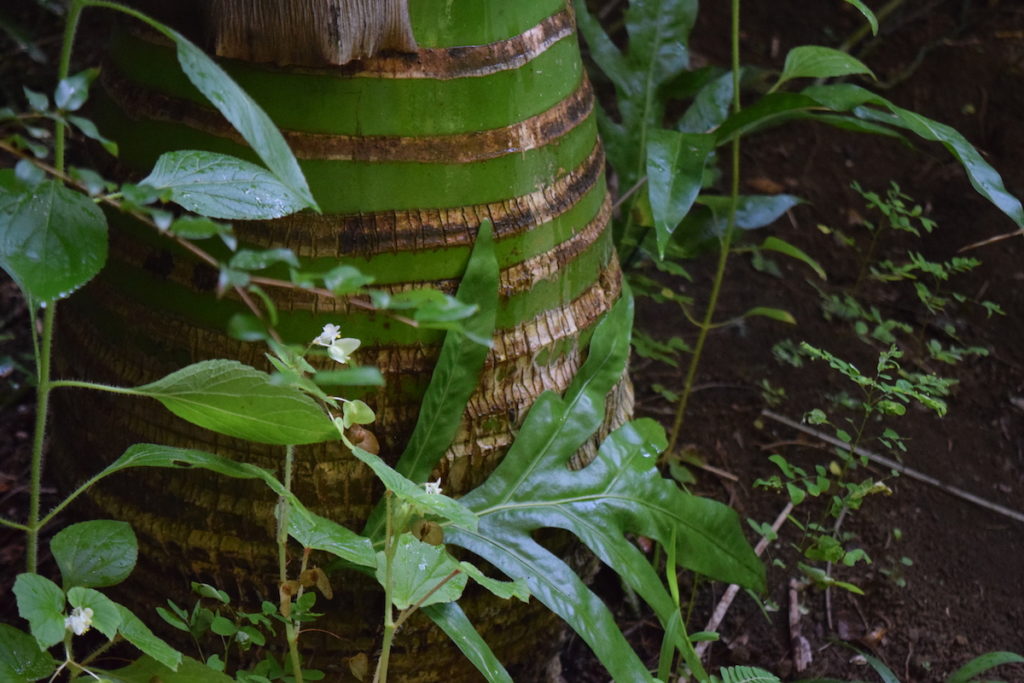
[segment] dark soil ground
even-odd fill
[[[872,467],[855,475],[886,480],[893,495],[870,497],[841,527],[873,563],[834,569],[837,578],[859,585],[865,595],[805,588],[797,594],[800,633],[808,642],[814,660],[804,672],[795,671],[790,626],[790,579],[799,577],[801,531],[787,523],[765,554],[770,590],[764,612],[752,598],[740,593],[719,630],[723,639],[710,648],[712,663],[759,665],[792,680],[810,676],[878,680],[846,644],[880,658],[904,681],[939,681],[971,657],[993,650],[1024,652],[1024,524],[907,477],[891,478],[886,468]],[[809,469],[834,459],[832,452],[812,437],[763,416],[762,381],[785,390],[786,400],[770,409],[797,421],[810,408],[832,409],[829,397],[854,388],[819,362],[794,368],[773,357],[772,346],[783,339],[806,340],[870,370],[877,354],[844,324],[824,319],[813,273],[801,264],[774,256],[778,275],[756,270],[747,256],[733,256],[718,318],[724,320],[755,306],[774,306],[794,314],[796,327],[757,317],[716,331],[710,341],[682,439],[709,468],[690,468],[698,479],[693,490],[729,502],[746,518],[771,523],[787,503],[784,494],[753,487],[754,480],[777,472],[767,457],[776,452]],[[900,259],[910,247],[935,260],[948,259],[966,244],[1013,230],[1012,223],[973,192],[958,165],[938,145],[910,149],[893,141],[840,132],[815,124],[794,125],[744,144],[745,192],[776,188],[808,199],[770,230],[802,248],[825,266],[830,280],[817,286],[833,292],[850,286],[858,273],[855,254],[815,227],[822,223],[863,239],[858,217],[870,217],[849,182],[880,192],[895,180],[940,226],[922,241],[888,240],[880,246],[879,258]],[[967,306],[949,316],[966,346],[984,346],[990,354],[949,368],[929,361],[926,368],[958,379],[946,418],[915,409],[889,424],[908,439],[903,464],[998,505],[1024,512],[1024,270],[1024,241],[1018,236],[971,251],[984,265],[952,283],[956,291],[997,302],[1007,314],[991,318]],[[881,37],[858,45],[893,101],[959,129],[1001,173],[1011,193],[1024,196],[1024,6],[1017,1],[955,2],[909,0],[888,18]],[[22,367],[29,365],[25,309],[8,283],[0,291],[0,514],[22,516],[34,407]],[[788,48],[800,44],[837,45],[860,26],[859,16],[836,3],[751,3],[745,11],[744,62],[779,67]],[[673,408],[652,386],[682,387],[683,370],[637,357],[633,367],[639,413],[670,422]],[[630,612],[613,577],[601,574],[596,585],[619,610],[628,633],[646,657],[656,660],[661,635],[650,619]],[[697,52],[714,63],[726,63],[727,3],[706,3],[695,35]],[[862,294],[885,314],[916,325],[925,324],[911,287],[871,285]],[[638,326],[656,336],[694,335],[677,311],[641,303]],[[584,646],[573,640],[562,657],[565,681],[607,680]],[[0,596],[6,595],[24,550],[19,534],[0,532]],[[725,587],[700,584],[690,629],[700,630]],[[695,279],[684,291],[702,301],[714,266],[700,261],[687,265]],[[822,521],[820,504],[798,506],[792,517],[801,523]],[[1024,682],[1024,668],[998,670],[1004,680]],[[5,69],[4,81],[20,74]]]

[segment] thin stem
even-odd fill
[[[26,549],[26,572],[33,573],[37,572],[39,524],[41,493],[41,479],[43,463],[43,451],[48,411],[48,400],[50,388],[50,365],[56,302],[51,302],[44,308],[43,327],[37,364],[37,401],[35,427],[31,459],[29,512],[27,522],[28,531]]]
[[[682,395],[677,406],[666,454],[673,453],[681,433],[689,398],[692,393],[707,336],[714,326],[713,321],[726,270],[739,201],[740,163],[740,152],[741,134],[732,139],[731,154],[732,165],[730,195],[730,209],[725,233],[721,239],[719,257],[704,317],[699,326],[698,336],[689,362]],[[741,111],[740,88],[739,39],[740,15],[740,0],[732,0],[731,9],[732,18],[731,31],[733,98],[732,110],[735,115]]]
[[[389,490],[385,492],[385,504],[386,508],[385,521],[385,608],[385,614],[384,633],[381,653],[372,683],[383,683],[387,680],[390,652],[396,628],[392,606],[393,578],[393,562],[395,551],[394,526],[393,493]]]
[[[62,80],[68,77],[74,40],[80,16],[84,6],[79,0],[73,0],[70,5],[66,21],[58,69],[58,79]],[[54,152],[55,166],[57,170],[63,172],[65,165],[65,148],[66,132],[64,123],[58,121],[55,127],[55,141]]]
[[[51,389],[64,387],[67,388],[80,388],[89,389],[111,393],[126,395],[140,395],[140,392],[133,388],[125,388],[79,380],[55,380],[49,383]]]
[[[290,505],[286,497],[280,496],[278,503],[278,521],[277,534],[279,581],[282,586],[288,581],[287,572],[287,546]],[[288,644],[293,676],[296,683],[303,683],[301,660],[297,644],[299,632],[295,622],[289,619],[286,625],[286,637]],[[295,446],[287,444],[283,476],[283,483],[286,490],[291,492]]]

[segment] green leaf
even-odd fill
[[[387,489],[403,501],[426,513],[437,515],[445,519],[473,529],[477,527],[477,519],[475,514],[458,501],[442,494],[428,493],[423,486],[411,481],[386,464],[380,457],[355,446],[343,437],[345,443],[356,457],[371,468]]]
[[[396,466],[397,471],[417,483],[424,482],[454,438],[467,403],[475,388],[489,348],[473,341],[466,334],[448,333],[446,337],[429,385],[422,402],[416,426]],[[463,304],[477,308],[477,313],[463,323],[463,330],[478,338],[490,339],[494,331],[498,299],[498,281],[499,273],[490,219],[481,223],[471,256],[455,297]]]
[[[1004,651],[997,651],[984,654],[971,660],[947,678],[946,683],[968,683],[977,676],[997,666],[1014,663],[1024,663],[1024,657],[1016,653]]]
[[[503,666],[473,626],[457,603],[450,602],[431,605],[423,608],[423,612],[437,625],[442,629],[449,638],[473,664],[489,683],[512,683],[512,679]]]
[[[230,233],[231,225],[219,223],[208,218],[200,216],[185,215],[175,219],[169,229],[174,235],[193,240],[210,238],[221,234]]]
[[[57,181],[45,181],[30,189],[17,180],[13,170],[3,168],[0,172],[0,266],[11,275],[26,294],[39,301],[47,301],[65,297],[91,279],[105,264],[107,253],[107,224],[104,215],[88,197],[65,187]]]
[[[786,241],[769,235],[758,248],[762,250],[769,250],[779,252],[804,263],[810,267],[820,279],[827,280],[827,276],[824,270],[818,262],[802,250]]]
[[[109,640],[113,640],[116,635],[121,624],[121,614],[116,604],[103,594],[93,589],[74,585],[67,593],[68,603],[75,608],[88,608],[93,611],[92,626],[105,635]]]
[[[630,2],[625,14],[625,23],[629,38],[628,62],[636,73],[643,74],[645,78],[640,82],[646,88],[657,88],[679,75],[689,67],[688,38],[696,18],[698,0],[647,0],[643,2]]]
[[[76,111],[87,101],[90,85],[100,72],[98,68],[90,68],[63,79],[59,82],[55,91],[54,100],[56,108],[67,111]]]
[[[650,420],[623,426],[606,439],[594,461],[577,472],[566,469],[565,464],[602,423],[605,397],[620,378],[625,364],[632,310],[628,297],[622,299],[595,330],[588,358],[564,399],[547,392],[536,401],[508,454],[484,484],[463,497],[462,502],[478,513],[481,524],[476,532],[455,526],[446,528],[446,540],[476,553],[510,577],[525,579],[532,594],[567,621],[593,649],[615,680],[650,680],[649,673],[625,640],[606,607],[563,562],[534,541],[531,532],[542,527],[558,527],[573,532],[653,607],[665,624],[676,607],[645,556],[626,538],[626,531],[669,542],[675,533],[683,565],[721,579],[759,588],[764,585],[763,569],[745,540],[736,512],[719,503],[686,495],[672,482],[661,477],[655,468],[656,454],[665,443],[663,430]]]
[[[289,515],[289,533],[306,546],[331,552],[358,565],[374,567],[377,562],[370,541],[342,527],[311,512],[269,472],[251,464],[238,462],[207,452],[150,444],[135,444],[127,449],[124,454],[94,478],[94,482],[121,470],[133,467],[159,467],[183,469],[197,467],[235,478],[261,480],[276,494],[287,499],[291,509]]]
[[[574,0],[578,29],[586,41],[591,58],[620,91],[625,92],[634,87],[633,75],[622,54],[606,33],[599,22],[589,11],[585,0]]]
[[[740,318],[745,318],[755,316],[765,317],[789,324],[796,324],[796,320],[790,312],[781,309],[769,307],[758,306],[747,310]]]
[[[138,543],[129,523],[109,520],[96,520],[73,524],[63,529],[54,536],[50,544],[51,550],[60,569],[64,586],[102,587],[115,585],[125,580],[134,568],[137,559]]]
[[[693,102],[681,118],[677,126],[678,130],[685,133],[708,133],[718,127],[728,118],[733,96],[733,77],[731,72],[725,72],[702,87],[695,96]]]
[[[51,676],[57,666],[52,657],[41,649],[34,638],[20,630],[6,624],[0,624],[0,679],[8,683],[27,683]]]
[[[722,683],[781,683],[781,679],[767,671],[756,667],[738,666],[721,668],[719,673],[722,679]]]
[[[45,650],[62,641],[65,633],[65,594],[56,584],[42,576],[34,574],[19,574],[16,579],[13,589],[17,602],[19,615],[29,622],[31,632],[41,650]]]
[[[272,248],[274,249],[259,250],[241,249],[233,255],[229,262],[231,268],[242,270],[260,270],[265,269],[277,263],[284,263],[297,268],[299,264],[299,260],[291,249],[287,248]]]
[[[662,129],[654,129],[649,132],[647,154],[648,191],[655,225],[659,255],[663,259],[665,248],[672,234],[692,206],[702,186],[704,167],[715,150],[715,137],[709,134],[685,133]]]
[[[72,124],[79,129],[79,131],[87,137],[100,143],[107,152],[113,156],[117,156],[119,151],[117,143],[107,138],[101,134],[93,121],[80,116],[70,115],[67,118],[68,122]]]
[[[418,540],[409,533],[403,533],[397,539],[391,570],[392,605],[402,611],[422,600],[424,605],[456,601],[461,595],[469,578],[461,570],[457,561],[441,546],[434,546]],[[376,576],[382,586],[386,585],[386,559],[383,551],[378,553]],[[454,571],[458,574],[442,584]]]
[[[153,683],[158,680],[162,683],[234,683],[234,679],[205,665],[189,657],[183,657],[176,671],[154,658],[145,656],[126,667],[115,670],[94,670],[107,678],[113,683]]]
[[[295,158],[281,134],[267,115],[227,74],[224,70],[181,34],[150,19],[149,24],[175,42],[179,62],[184,72],[193,84],[224,116],[238,131],[267,167],[290,192],[310,208],[318,208]]]
[[[489,577],[476,567],[468,562],[459,562],[459,567],[466,575],[498,597],[504,599],[509,599],[514,597],[523,602],[529,602],[529,590],[524,580],[520,578],[512,581],[503,581]]]
[[[831,48],[816,46],[799,46],[790,50],[786,58],[782,74],[772,90],[776,89],[782,84],[791,79],[808,77],[813,78],[827,78],[858,74],[868,74],[874,76],[870,69],[857,59],[847,53]]]
[[[258,165],[227,155],[205,151],[185,150],[165,153],[159,157],[151,173],[139,183],[169,190],[171,199],[186,209],[205,216],[223,219],[256,220],[277,218],[297,212],[306,206],[304,200],[295,194],[274,175]]]
[[[860,0],[844,0],[849,4],[853,6],[861,12],[869,23],[873,35],[877,35],[879,28],[878,20],[874,12]]]
[[[274,385],[269,375],[236,361],[212,360],[193,364],[152,383],[132,389],[127,392],[156,399],[176,415],[202,427],[221,433],[261,443],[282,445],[315,443],[336,438],[336,431],[330,419],[315,401],[294,388]]]
[[[897,106],[884,98],[852,84],[839,84],[835,85],[810,87],[802,92],[822,105],[837,111],[851,111],[855,117],[904,128],[927,140],[942,143],[962,165],[973,187],[1016,223],[1020,227],[1024,228],[1024,208],[1019,200],[1007,192],[1000,176],[965,138],[953,128]],[[865,104],[880,106],[890,111],[890,116]]]
[[[490,219],[481,223],[472,252],[456,296],[460,302],[477,308],[477,313],[463,323],[462,333],[453,331],[446,334],[438,360],[423,398],[415,427],[395,467],[396,471],[416,483],[425,482],[430,473],[454,439],[470,397],[475,389],[489,349],[473,339],[491,339],[494,331],[498,300],[499,269],[494,249],[493,228]],[[385,511],[379,504],[364,529],[366,536],[375,537],[382,532]]]
[[[304,547],[328,552],[353,564],[366,567],[376,567],[376,559],[370,540],[329,519],[320,516],[310,511],[302,511],[297,514],[293,509],[289,515],[289,534]]]
[[[125,639],[145,654],[171,670],[177,671],[183,661],[183,655],[154,634],[146,625],[127,608],[122,605],[114,603],[122,616],[119,632]]]
[[[210,627],[212,632],[218,635],[225,636],[232,636],[236,633],[238,629],[234,623],[221,615],[216,615],[210,625]]]

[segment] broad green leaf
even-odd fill
[[[672,234],[692,206],[701,188],[704,168],[715,148],[715,137],[707,134],[684,133],[663,129],[652,129],[649,134],[647,154],[648,191],[655,225],[659,256],[663,259],[665,248]]]
[[[589,49],[589,56],[612,82],[620,92],[625,92],[634,87],[633,75],[622,54],[609,37],[597,19],[589,12],[585,0],[574,0],[574,4],[579,32],[584,38]]]
[[[92,610],[92,627],[105,635],[109,640],[113,640],[116,635],[121,624],[121,615],[117,605],[103,594],[93,589],[75,586],[67,592],[68,603],[74,608],[87,608]]]
[[[1024,664],[1024,657],[1016,653],[1004,651],[997,651],[984,654],[971,660],[947,678],[945,683],[968,683],[981,674],[995,667],[1013,663]]]
[[[290,505],[289,522],[289,532],[305,545],[330,552],[357,565],[373,567],[376,561],[370,541],[342,527],[311,512],[269,472],[251,464],[238,462],[208,452],[150,444],[135,444],[127,449],[125,453],[93,479],[92,484],[116,472],[133,467],[157,467],[187,469],[196,467],[234,478],[261,480],[276,494],[287,499]]]
[[[388,490],[401,500],[412,505],[424,513],[429,513],[470,528],[475,529],[477,525],[476,515],[460,502],[442,494],[428,493],[422,485],[413,482],[400,474],[388,465],[378,456],[353,445],[348,439],[343,437],[344,442],[355,456],[370,467]]]
[[[63,79],[59,82],[55,91],[54,102],[57,108],[66,111],[75,111],[81,108],[88,98],[90,84],[99,74],[99,68],[90,68]]]
[[[186,209],[205,216],[222,219],[256,220],[277,218],[297,212],[306,206],[305,201],[294,193],[274,175],[258,165],[227,155],[205,151],[186,150],[164,153],[159,157],[151,173],[141,183],[160,189],[170,190],[171,199]]]
[[[568,566],[533,540],[530,531],[546,524],[524,519],[546,505],[542,501],[553,502],[547,485],[574,474],[565,468],[567,461],[597,429],[603,417],[605,397],[620,378],[625,365],[632,312],[631,301],[625,296],[596,327],[588,358],[563,400],[551,393],[542,394],[530,412],[509,452],[485,483],[465,496],[461,501],[484,515],[477,531],[456,527],[446,528],[446,542],[465,547],[501,569],[508,576],[525,580],[532,594],[567,621],[594,650],[616,680],[651,680],[646,668],[626,642],[609,611]],[[637,572],[661,586],[650,565],[634,546],[631,555],[643,561]],[[613,557],[611,565],[630,577]],[[531,500],[520,512],[520,501]],[[630,543],[622,538],[617,550]],[[672,602],[661,588],[665,603]],[[605,520],[591,519],[599,524]]]
[[[446,337],[429,385],[421,404],[416,426],[396,466],[397,471],[417,483],[424,482],[454,438],[469,399],[475,388],[489,348],[473,341],[466,334],[448,333]],[[494,330],[498,300],[499,269],[495,253],[491,220],[486,220],[481,223],[471,256],[456,295],[459,302],[477,308],[477,313],[463,323],[463,330],[479,338],[490,340]]]
[[[121,624],[118,630],[123,637],[142,652],[166,667],[176,671],[182,663],[183,655],[154,634],[146,625],[127,608],[122,605],[115,603],[121,617]]]
[[[110,520],[97,520],[73,524],[63,529],[54,536],[50,543],[51,551],[60,569],[64,586],[102,587],[115,585],[125,580],[134,568],[137,559],[138,545],[134,532],[128,523]]]
[[[57,665],[51,656],[42,650],[32,636],[6,624],[0,624],[0,679],[8,683],[27,683],[51,676]]]
[[[701,88],[677,125],[679,131],[687,133],[708,133],[722,124],[728,116],[733,97],[733,76],[731,72],[726,72],[715,78]]]
[[[446,540],[476,553],[511,577],[525,579],[532,594],[567,621],[592,648],[615,680],[650,680],[648,672],[622,636],[608,610],[567,565],[534,541],[531,532],[542,527],[559,527],[573,532],[655,609],[666,625],[676,606],[644,555],[626,538],[627,531],[670,543],[674,533],[682,565],[722,580],[759,588],[764,586],[763,568],[744,538],[736,512],[719,503],[689,496],[655,470],[656,455],[665,443],[663,430],[650,420],[625,425],[605,440],[594,461],[577,472],[565,468],[568,460],[602,423],[605,397],[623,373],[632,308],[624,298],[594,332],[588,360],[563,399],[547,392],[536,401],[508,454],[484,484],[463,497],[462,502],[478,513],[481,522],[476,532],[454,526],[446,527]]]
[[[30,189],[18,181],[12,169],[1,169],[0,174],[0,265],[18,284],[26,294],[39,301],[48,301],[65,297],[91,279],[104,265],[107,255],[107,223],[103,214],[88,197],[65,187],[57,181],[45,181]]]
[[[328,552],[353,564],[372,568],[376,566],[376,560],[370,540],[329,519],[320,516],[310,511],[297,512],[293,509],[289,515],[289,534],[304,547]]]
[[[787,211],[801,202],[800,198],[787,194],[775,195],[745,195],[739,197],[736,215],[736,226],[741,229],[748,230],[758,229],[770,225]],[[721,222],[726,222],[731,203],[731,198],[706,195],[699,198],[698,202],[710,208]]]
[[[456,296],[464,304],[477,307],[478,312],[463,323],[462,333],[450,332],[446,335],[438,360],[423,398],[415,427],[395,467],[396,471],[416,483],[424,482],[453,440],[470,397],[475,389],[489,348],[473,339],[491,339],[494,330],[498,300],[499,269],[495,254],[491,221],[486,220],[481,223],[476,241]],[[379,536],[383,523],[383,507],[377,506],[363,532],[370,537]]]
[[[973,187],[1016,223],[1020,227],[1024,228],[1024,208],[1019,200],[1007,191],[1000,176],[965,138],[953,128],[897,106],[886,99],[852,84],[809,87],[802,93],[822,105],[836,111],[851,111],[856,117],[903,128],[912,132],[926,140],[940,142],[960,161]],[[890,115],[865,105],[873,105],[889,110]]]
[[[512,679],[503,666],[473,626],[457,603],[450,602],[431,605],[423,608],[423,612],[438,626],[442,629],[449,638],[486,679],[490,683],[512,683]]]
[[[65,633],[65,594],[56,584],[42,576],[34,574],[19,574],[16,579],[13,589],[17,602],[19,615],[29,622],[31,633],[41,649],[45,650],[62,641]]]
[[[689,54],[687,42],[697,14],[697,0],[647,0],[642,2],[630,2],[625,14],[625,23],[629,38],[629,48],[627,59],[635,73],[643,74],[645,80],[640,83],[647,89],[657,88],[686,70],[689,65]]]
[[[489,577],[476,567],[468,562],[459,562],[460,569],[477,583],[481,585],[494,595],[503,599],[509,599],[514,597],[523,602],[529,602],[529,590],[524,580],[520,578],[512,581],[503,581]]]
[[[422,601],[422,606],[455,601],[461,596],[468,579],[461,570],[457,561],[441,546],[435,546],[420,541],[407,532],[398,536],[391,568],[391,587],[392,603],[398,610],[403,610]],[[378,553],[376,576],[382,586],[386,585],[386,559],[383,551]],[[454,571],[458,573],[442,584]]]
[[[189,657],[183,657],[176,671],[154,658],[145,656],[125,667],[115,670],[95,670],[114,683],[152,683],[157,680],[163,683],[233,683],[234,679],[204,664]]]
[[[818,262],[802,250],[786,241],[773,236],[769,236],[757,247],[762,250],[769,250],[778,252],[800,261],[807,265],[823,280],[827,280],[827,276],[824,270]]]
[[[267,167],[288,190],[310,208],[318,208],[295,158],[280,132],[263,110],[227,74],[224,70],[181,34],[150,19],[148,23],[175,43],[179,62],[183,70],[193,84],[224,116],[238,131]]]
[[[796,78],[827,78],[858,74],[868,74],[874,76],[870,69],[857,59],[847,53],[831,48],[809,45],[796,47],[790,50],[787,55],[782,73],[773,90],[789,80]]]
[[[236,361],[212,360],[193,364],[152,383],[129,390],[133,394],[155,398],[176,415],[202,427],[231,436],[267,444],[296,445],[315,443],[336,438],[336,431],[330,419],[314,400],[292,387],[274,385],[269,375]]]
[[[790,312],[778,308],[757,306],[748,310],[740,317],[745,318],[754,316],[765,317],[789,324],[796,324],[796,320]]]
[[[849,4],[856,8],[868,21],[873,35],[878,35],[879,25],[878,20],[874,12],[860,0],[844,0]]]

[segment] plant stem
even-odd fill
[[[279,585],[283,587],[288,580],[287,571],[287,546],[290,505],[286,497],[280,496],[278,502],[278,520],[277,533]],[[289,618],[286,624],[286,636],[292,668],[292,674],[296,683],[303,683],[301,660],[297,644],[300,631],[296,626],[296,622]],[[291,491],[295,446],[288,444],[286,448],[283,477],[283,483],[286,490]],[[282,604],[285,596],[282,592]]]
[[[729,214],[725,233],[721,239],[719,257],[704,317],[699,326],[698,336],[689,363],[683,391],[676,410],[666,454],[673,454],[682,430],[686,410],[694,385],[703,350],[708,334],[713,327],[713,319],[725,274],[729,255],[739,201],[740,163],[740,151],[741,135],[737,134],[732,140],[731,155],[732,160]],[[733,95],[732,111],[734,115],[741,111],[740,90],[739,37],[740,15],[740,0],[731,0],[731,40]]]
[[[37,401],[35,427],[30,469],[30,498],[27,525],[28,529],[26,548],[26,572],[36,573],[37,569],[40,508],[41,498],[41,482],[43,462],[43,451],[48,411],[48,400],[50,388],[50,365],[55,312],[56,306],[55,302],[51,302],[44,308],[43,319],[43,328],[37,362]]]
[[[74,40],[80,16],[84,6],[80,0],[73,0],[70,4],[66,21],[58,69],[58,79],[62,80],[68,77],[70,69],[70,63]],[[65,125],[59,121],[55,127],[54,163],[55,167],[59,172],[63,172],[65,167],[65,146],[66,134]]]
[[[386,515],[385,542],[385,614],[384,633],[380,658],[373,679],[373,683],[385,683],[387,679],[390,651],[396,629],[392,605],[392,567],[395,550],[394,527],[393,494],[389,489],[385,494]]]
[[[30,468],[29,508],[27,521],[26,570],[30,573],[36,573],[38,564],[38,542],[40,527],[41,484],[43,461],[43,450],[48,413],[48,400],[50,388],[50,368],[56,301],[51,301],[44,307],[42,335],[37,346],[37,396],[36,417]],[[68,76],[73,43],[82,7],[78,1],[72,1],[68,11],[58,70],[58,78],[62,80]],[[63,174],[65,151],[65,130],[63,124],[58,123],[55,128],[55,169]]]

